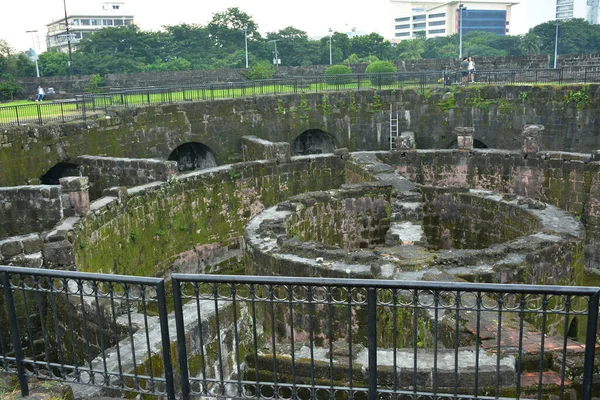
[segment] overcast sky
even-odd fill
[[[386,38],[390,38],[390,22],[391,18],[389,0],[297,0],[293,1],[279,0],[146,0],[125,0],[125,11],[135,16],[136,23],[144,30],[159,30],[162,25],[172,25],[180,23],[190,23],[205,24],[209,22],[213,13],[223,11],[230,7],[238,7],[253,18],[262,33],[279,30],[288,26],[293,26],[305,31],[312,37],[326,36],[330,26],[334,31],[347,32],[353,27],[362,32],[377,32]],[[0,20],[0,39],[4,39],[17,50],[25,50],[32,47],[32,37],[24,31],[37,29],[39,44],[44,45],[47,24],[64,16],[63,0],[4,0]],[[540,9],[552,8],[552,0],[521,0],[530,6],[520,5],[513,8],[513,19],[510,30],[515,34],[526,32],[533,18],[541,16]],[[102,0],[66,0],[66,6],[69,14],[101,9]]]

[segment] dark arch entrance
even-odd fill
[[[473,139],[473,148],[480,149],[485,149],[489,147],[483,142],[479,140],[475,139]],[[448,146],[447,149],[454,149],[458,148],[457,141],[455,138]]]
[[[177,161],[178,165],[178,170],[179,172],[210,168],[218,165],[214,154],[210,148],[201,143],[195,142],[185,143],[173,150],[168,159],[170,161]]]
[[[296,138],[292,146],[292,154],[295,155],[321,154],[326,153],[333,153],[336,148],[335,139],[327,133],[318,129],[312,129],[304,132]]]
[[[71,176],[80,176],[80,171],[77,164],[70,163],[64,162],[60,162],[55,165],[49,170],[40,178],[41,184],[46,185],[58,185],[60,178]]]

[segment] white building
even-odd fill
[[[561,20],[575,18],[582,18],[593,24],[598,24],[598,18],[599,0],[556,0],[556,19]]]
[[[467,0],[463,1],[453,0],[390,0],[393,19],[393,25],[392,30],[394,39],[401,40],[415,37],[415,33],[424,31],[427,38],[453,35],[458,33],[459,27],[458,9],[461,4],[466,8],[462,14],[462,30],[463,34],[472,30],[492,32],[502,36],[510,33],[511,7],[518,4],[520,0]]]
[[[106,27],[115,27],[133,24],[133,15],[126,14],[124,7],[124,2],[107,2],[100,4],[97,10],[84,12],[78,11],[67,15],[66,25],[64,17],[47,25],[47,45],[48,49],[55,49],[60,52],[66,52],[68,47],[67,26],[68,25],[70,40],[72,48],[76,47],[77,42],[99,29]]]

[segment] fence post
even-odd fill
[[[588,67],[586,67],[588,66],[584,67],[584,84],[587,84],[587,75]]]
[[[12,343],[14,350],[17,367],[18,376],[21,389],[21,393],[23,397],[27,397],[29,395],[29,391],[26,372],[23,363],[24,358],[21,344],[16,313],[12,291],[10,287],[10,281],[7,272],[2,272],[2,281],[9,321]]]
[[[367,292],[368,322],[368,364],[369,386],[369,391],[368,400],[376,400],[378,395],[377,390],[378,385],[377,378],[377,317],[376,313],[377,307],[377,298],[376,289],[371,287]]]
[[[187,359],[188,359],[187,355],[185,329],[183,314],[181,294],[181,286],[179,281],[176,277],[172,277],[172,285],[174,305],[174,310],[176,325],[177,347],[177,353],[179,362],[182,392],[181,396],[182,400],[189,400],[190,396],[189,376]]]
[[[82,96],[81,98],[82,106],[82,112],[83,120],[86,121],[86,106],[85,97]]]
[[[148,90],[147,93],[147,104],[150,104],[150,90]]]
[[[37,107],[38,119],[39,125],[43,125],[43,122],[41,112],[41,108],[39,103],[38,102]]]
[[[592,387],[594,372],[594,364],[596,340],[596,332],[598,320],[599,303],[600,291],[591,296],[588,302],[588,316],[586,338],[585,352],[582,387],[582,400],[592,400]]]
[[[166,391],[168,400],[176,400],[174,387],[173,374],[172,361],[170,353],[170,339],[168,327],[168,315],[166,305],[166,301],[164,284],[164,280],[159,283],[156,289],[157,291],[157,296],[159,316],[161,332],[161,338],[163,350],[163,355],[164,371],[166,383]]]

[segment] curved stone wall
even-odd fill
[[[223,249],[240,249],[245,222],[261,211],[293,195],[308,191],[333,189],[344,183],[344,169],[341,158],[332,155],[295,157],[291,163],[279,164],[275,161],[258,161],[213,168],[179,175],[167,182],[159,182],[117,191],[91,204],[91,212],[75,225],[71,239],[75,252],[77,268],[83,271],[152,276],[161,275],[171,268],[183,272],[207,272],[201,268],[205,258]],[[178,257],[192,248],[197,258],[192,261]]]
[[[51,124],[42,127],[32,126],[4,128],[0,138],[0,185],[9,186],[34,183],[58,162],[70,162],[83,155],[133,158],[152,158],[166,160],[177,147],[186,143],[199,143],[211,149],[218,165],[243,161],[240,142],[242,136],[252,135],[269,141],[293,143],[304,132],[319,130],[330,135],[332,143],[350,150],[389,150],[390,108],[398,120],[399,131],[415,131],[416,145],[419,149],[448,148],[456,141],[454,127],[474,127],[474,140],[490,148],[519,150],[523,142],[522,131],[526,124],[541,124],[546,127],[540,142],[541,149],[559,151],[588,151],[600,148],[600,125],[594,122],[600,107],[598,85],[550,86],[487,86],[453,87],[448,94],[444,89],[429,89],[422,94],[413,89],[373,90],[278,95],[140,107],[133,109],[110,111],[108,117],[83,123]]]

